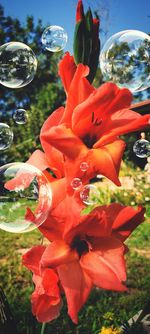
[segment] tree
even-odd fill
[[[27,17],[25,25],[22,24],[18,19],[14,19],[9,16],[5,16],[3,7],[0,5],[0,39],[2,44],[12,41],[18,41],[29,45],[36,55],[38,62],[38,68],[34,80],[28,85],[22,88],[16,89],[11,89],[1,85],[0,96],[0,122],[5,122],[13,128],[14,134],[14,141],[12,146],[5,151],[1,151],[0,164],[2,164],[7,161],[15,161],[19,160],[24,161],[28,158],[30,152],[32,152],[35,147],[41,127],[44,121],[50,113],[64,103],[65,95],[58,76],[58,62],[62,56],[62,52],[56,53],[52,53],[43,49],[41,42],[41,37],[42,33],[45,28],[40,19],[35,26],[33,17]],[[26,125],[16,125],[12,120],[11,116],[15,109],[17,109],[20,107],[29,110],[29,118]]]
[[[108,45],[108,49],[104,47],[105,51],[103,51],[103,68],[104,80],[112,81],[125,87],[135,89],[140,89],[142,90],[134,94],[134,101],[139,101],[145,99],[149,97],[150,90],[146,90],[142,91],[144,85],[148,87],[149,81],[150,64],[150,60],[148,51],[150,47],[150,42],[146,38],[140,46],[138,40],[133,44],[129,39],[129,44],[127,41],[123,42],[117,41],[117,36],[112,45]]]

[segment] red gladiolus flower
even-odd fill
[[[35,290],[31,297],[32,308],[32,312],[36,317],[39,322],[47,322],[52,320],[58,317],[60,313],[60,311],[62,304],[60,293],[58,285],[59,279],[55,271],[49,268],[44,269],[41,273],[40,268],[39,266],[41,258],[46,247],[40,246],[36,246],[23,255],[23,264],[29,269],[33,272],[33,281],[35,285]]]
[[[65,159],[65,171],[69,180],[75,177],[80,177],[86,181],[97,174],[101,174],[107,177],[117,185],[121,185],[118,177],[120,166],[122,156],[125,148],[125,144],[123,140],[119,139],[119,136],[124,134],[142,129],[148,125],[150,115],[143,116],[129,109],[130,104],[133,96],[127,88],[121,89],[112,83],[107,83],[96,89],[87,81],[86,77],[89,72],[88,66],[81,64],[78,65],[75,72],[75,67],[73,67],[72,74],[67,82],[68,71],[65,70],[68,59],[70,66],[74,64],[72,57],[67,53],[62,60],[59,68],[59,72],[62,77],[62,81],[67,83],[67,98],[66,107],[61,109],[61,111],[57,111],[52,114],[45,123],[41,131],[41,142],[47,156],[51,156],[52,147],[54,147],[52,156],[57,155],[59,151]],[[87,162],[89,166],[88,171],[83,174],[80,169],[80,165],[83,160]],[[61,117],[58,116],[60,112]],[[57,114],[59,120],[57,120]]]
[[[134,228],[144,220],[144,209],[140,208],[137,210],[129,207],[125,207],[119,204],[111,204],[113,205],[100,207],[95,209],[87,216],[73,215],[72,212],[67,216],[61,238],[60,235],[47,247],[43,253],[40,261],[42,270],[49,268],[57,271],[62,287],[66,295],[68,306],[68,312],[73,322],[77,323],[78,319],[77,314],[87,299],[92,287],[95,286],[105,289],[109,289],[119,291],[126,291],[127,289],[123,283],[126,279],[126,274],[124,257],[125,247],[122,241],[126,239]]]
[[[56,150],[53,146],[49,147],[47,151],[47,145],[44,145],[43,150],[44,148],[45,153],[39,150],[36,150],[31,156],[27,162],[27,163],[32,165],[36,167],[42,171],[44,171],[48,168],[52,170],[57,177],[57,178],[61,178],[64,177],[64,160],[63,155],[60,151]],[[63,106],[55,111],[55,114],[53,113],[50,120],[48,125],[51,127],[58,125],[60,121],[64,111],[64,110]],[[42,128],[43,130],[41,131],[47,131],[47,124],[45,123]],[[53,179],[52,177],[51,180]]]
[[[71,55],[70,57],[69,52],[66,52],[65,56],[63,60],[64,61],[60,61],[59,66],[59,74],[61,77],[64,88],[66,92],[67,93],[71,84],[71,82],[75,74],[77,67],[74,61],[73,55],[72,57]],[[64,63],[65,61],[65,65],[64,67]]]

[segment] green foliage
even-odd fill
[[[2,86],[1,94],[0,99],[4,100],[5,104],[5,110],[8,111],[13,109],[14,107],[25,99],[28,104],[32,102],[33,103],[38,101],[38,94],[42,86],[46,84],[52,82],[58,83],[57,68],[59,59],[62,54],[60,53],[54,54],[45,50],[44,54],[41,43],[41,37],[44,27],[40,19],[35,27],[33,16],[27,17],[25,25],[21,24],[18,19],[14,19],[8,16],[6,18],[2,7],[1,6],[0,15],[1,26],[0,29],[0,34],[1,44],[12,41],[19,41],[24,43],[30,46],[36,55],[38,60],[38,69],[35,77],[33,81],[28,85],[22,88],[18,89],[11,90],[7,88]]]
[[[150,200],[149,183],[147,183],[147,172],[145,171],[142,172],[139,168],[134,168],[127,165],[123,162],[120,174],[120,178],[122,185],[121,187],[118,187],[108,180],[104,178],[102,182],[96,182],[96,186],[99,193],[96,197],[96,204],[89,205],[82,210],[82,215],[88,214],[96,207],[100,205],[108,205],[111,203],[119,203],[123,205],[136,207],[139,205],[143,205],[146,209],[145,217],[150,218]],[[144,227],[142,236],[146,237],[144,231]]]
[[[30,106],[30,110],[28,112],[29,118],[28,116],[28,121],[26,125],[18,125],[13,122],[13,120],[9,119],[9,123],[13,130],[14,134],[14,138],[13,145],[7,151],[7,161],[11,162],[16,161],[26,161],[34,150],[41,147],[39,137],[41,128],[44,122],[47,118],[56,108],[60,106],[62,102],[64,97],[64,93],[61,88],[60,84],[53,83],[49,83],[46,85],[41,87],[41,90],[39,91],[37,103]],[[2,156],[5,156],[5,152],[3,152]]]
[[[74,333],[83,334],[97,334],[103,326],[109,327],[110,326],[118,327],[124,322],[136,314],[143,307],[147,300],[150,292],[149,287],[149,259],[144,255],[137,255],[134,250],[135,244],[134,239],[127,258],[128,276],[127,284],[129,288],[128,293],[120,293],[95,289],[91,294],[86,304],[83,308],[79,315],[79,324],[76,326],[72,323],[67,314],[67,308],[65,300],[60,317],[46,326],[45,334],[49,334],[55,332],[58,334]],[[0,277],[1,284],[8,299],[17,323],[19,334],[40,334],[41,324],[37,323],[31,313],[30,296],[34,289],[32,282],[31,273],[21,265],[21,253],[28,250],[28,248],[41,243],[41,234],[37,231],[25,234],[11,234],[1,231],[0,232],[1,241],[0,246],[0,262],[1,266]],[[136,239],[138,245],[138,241],[143,232],[139,226],[139,232]],[[143,250],[149,248],[149,239],[143,246]],[[145,233],[150,236],[148,226],[145,222]]]
[[[150,293],[150,288],[149,284],[150,278],[149,264],[150,224],[149,220],[150,216],[150,212],[148,210],[146,216],[146,221],[137,228],[128,239],[126,243],[129,248],[129,251],[126,256],[127,264],[127,279],[128,293],[119,293],[98,289],[94,289],[89,298],[86,304],[81,311],[79,315],[79,324],[76,326],[72,323],[67,314],[67,306],[65,300],[60,317],[46,326],[45,333],[48,334],[55,332],[58,334],[86,334],[98,334],[103,326],[107,327],[118,328],[126,321],[132,317],[141,309],[142,309],[148,300]],[[34,289],[32,282],[31,273],[22,266],[21,261],[21,253],[33,246],[41,243],[42,236],[37,230],[30,233],[18,234],[11,234],[1,231],[0,232],[1,241],[0,246],[0,266],[1,264],[0,278],[1,284],[7,296],[17,323],[19,334],[40,334],[41,324],[38,324],[31,313],[30,296]],[[107,185],[105,189],[100,186],[100,204],[105,200],[108,205],[111,201],[112,191]],[[125,174],[125,164],[123,170],[123,175],[136,175],[137,172],[128,167]],[[139,181],[140,190],[144,189],[145,181],[143,177]],[[130,196],[126,200],[128,205],[132,204]],[[135,188],[135,197],[137,192]],[[119,193],[119,188],[116,189]]]
[[[121,189],[115,188],[115,189],[111,191],[111,202],[116,202],[120,203],[124,205],[133,205],[131,206],[143,205],[148,207],[150,203],[149,188],[149,184],[147,184],[147,176],[146,172],[142,173],[136,170],[136,174],[134,176],[134,171],[132,177],[127,178],[127,181],[129,185],[129,187],[127,190],[125,184]]]
[[[47,117],[57,108],[63,104],[65,97],[64,91],[58,76],[58,64],[62,53],[53,53],[46,51],[43,52],[41,42],[41,36],[44,29],[41,19],[35,26],[33,17],[27,17],[26,22],[23,26],[18,19],[14,19],[9,16],[5,16],[3,8],[0,6],[0,19],[1,23],[0,28],[0,38],[2,44],[11,41],[20,41],[30,46],[37,56],[38,62],[38,68],[34,80],[28,85],[22,88],[16,89],[9,89],[1,85],[0,100],[0,121],[6,123],[12,127],[14,134],[14,138],[13,145],[5,151],[1,152],[0,161],[0,165],[7,162],[22,161],[27,160],[30,154],[38,147],[40,147],[39,140],[40,129]],[[17,125],[12,121],[11,116],[14,110],[19,107],[22,107],[28,111],[29,117],[28,121],[26,125]]]

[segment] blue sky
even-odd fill
[[[149,34],[150,30],[150,8],[150,4],[149,0],[89,0],[83,0],[84,5],[87,10],[89,2],[94,10],[94,8],[99,10],[101,17],[101,26],[106,34],[102,34],[101,39],[104,41],[113,34],[119,31],[127,29],[134,29],[143,31]],[[75,20],[75,11],[77,0],[23,0],[1,0],[1,3],[4,8],[5,14],[10,16],[19,18],[21,22],[25,22],[26,15],[33,15],[36,22],[38,18],[42,19],[44,25],[59,25],[64,27],[68,34],[68,42],[66,50],[72,51],[72,45],[73,35]]]

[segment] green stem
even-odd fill
[[[45,334],[44,333],[46,327],[46,323],[43,323],[42,326],[41,330],[41,334]]]

